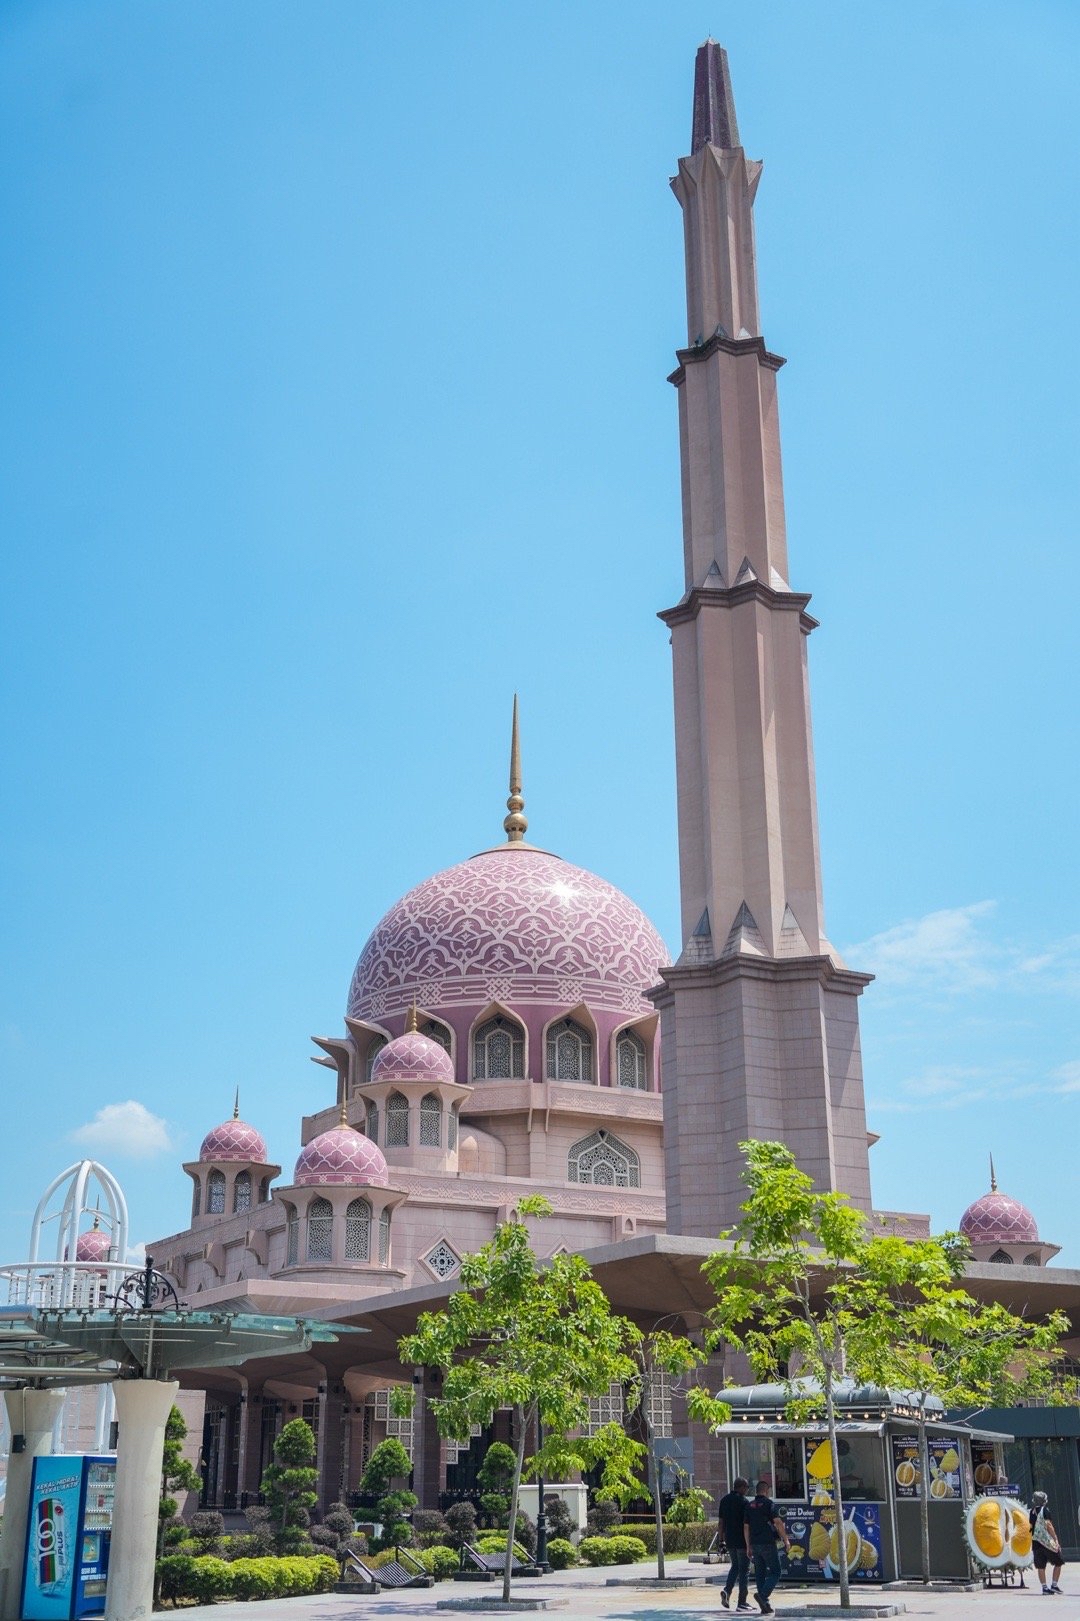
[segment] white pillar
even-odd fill
[[[11,1389],[3,1392],[11,1436],[21,1435],[24,1439],[24,1451],[11,1451],[8,1461],[2,1538],[0,1542],[0,1621],[17,1621],[21,1615],[26,1533],[34,1457],[52,1454],[54,1429],[66,1396],[66,1390]]]
[[[162,1459],[166,1424],[179,1387],[176,1381],[141,1379],[117,1381],[114,1392],[119,1430],[116,1478],[105,1621],[135,1621],[152,1613]]]

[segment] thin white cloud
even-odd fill
[[[141,1268],[145,1266],[147,1256],[146,1245],[142,1241],[128,1246],[125,1258],[125,1263],[132,1266]]]
[[[166,1122],[135,1099],[103,1106],[90,1121],[78,1127],[69,1134],[73,1141],[86,1147],[136,1158],[149,1158],[172,1149]]]
[[[870,1114],[932,1112],[994,1102],[1011,1102],[1035,1096],[1080,1094],[1080,1059],[1067,1063],[1042,1076],[1025,1073],[1022,1063],[1010,1069],[993,1069],[952,1065],[933,1066],[921,1073],[907,1077],[880,1099],[870,1096],[868,1104]]]
[[[900,992],[910,988],[939,997],[1006,988],[1072,993],[1080,992],[1080,935],[1069,936],[1038,949],[994,937],[987,926],[997,907],[992,899],[958,907],[941,909],[903,922],[844,949],[845,960],[878,976],[882,990]]]

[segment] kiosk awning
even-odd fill
[[[781,1421],[735,1421],[722,1424],[712,1432],[717,1435],[734,1437],[749,1435],[782,1434],[808,1436],[821,1436],[825,1429],[824,1423],[808,1424],[798,1424]],[[856,1433],[882,1435],[885,1429],[885,1421],[840,1421],[836,1427],[838,1434]]]

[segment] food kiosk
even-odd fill
[[[853,1585],[922,1577],[921,1497],[923,1486],[918,1437],[918,1410],[911,1394],[842,1381],[837,1389],[837,1431],[841,1492],[849,1574]],[[831,1456],[822,1412],[803,1422],[790,1422],[784,1414],[794,1395],[804,1404],[820,1391],[810,1381],[797,1381],[792,1389],[779,1385],[741,1387],[717,1393],[732,1408],[732,1418],[717,1430],[727,1440],[728,1480],[767,1481],[792,1541],[790,1552],[782,1555],[782,1580],[838,1581],[840,1553]],[[1013,1437],[947,1418],[939,1401],[926,1403],[933,1415],[927,1424],[930,1479],[928,1485],[931,1577],[936,1580],[964,1580],[971,1574],[964,1532],[964,1510],[977,1494],[1004,1479],[1002,1447]]]

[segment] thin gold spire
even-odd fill
[[[414,997],[412,1004],[406,1017],[406,1022],[405,1029],[406,1033],[417,1033],[419,1029],[417,1004]]]
[[[341,1097],[339,1117],[339,1127],[349,1127],[347,1101],[343,1087]]]
[[[237,1085],[235,1093],[233,1119],[239,1119],[239,1088]]]
[[[991,1192],[997,1192],[998,1190],[993,1157],[992,1152],[990,1155],[990,1178]]]
[[[503,823],[509,843],[523,842],[528,824],[523,812],[525,803],[522,792],[518,706],[518,698],[516,692],[513,701],[509,788],[507,807],[509,813]]]

